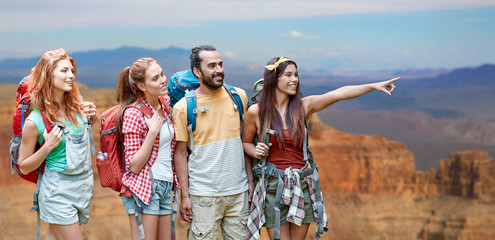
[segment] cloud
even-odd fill
[[[236,57],[237,59],[237,54],[235,52],[231,51],[226,51],[228,52],[225,52],[221,55],[224,55],[226,57],[235,59]]]
[[[293,30],[292,29],[289,33],[284,35],[284,36],[297,38],[310,39],[315,39],[319,38],[319,36],[307,35],[303,34],[300,32]]]
[[[2,60],[5,55],[9,58],[22,58],[35,56],[39,56],[44,53],[45,50],[46,52],[46,49],[38,48],[22,48],[4,47],[0,47],[0,56],[2,56]],[[59,47],[52,47],[50,48],[46,48],[49,49],[55,49]]]
[[[495,2],[491,0],[396,0],[356,0],[352,1],[342,0],[309,0],[302,2],[298,0],[239,0],[235,1],[215,0],[190,0],[186,1],[158,0],[137,1],[133,0],[87,0],[83,1],[35,0],[1,0],[0,5],[0,31],[12,31],[40,29],[90,27],[130,26],[197,27],[209,21],[225,21],[263,19],[304,17],[313,16],[325,16],[353,14],[402,12],[432,10],[455,9],[495,6]]]

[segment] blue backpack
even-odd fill
[[[170,97],[170,102],[172,107],[185,95],[186,91],[194,90],[200,86],[199,79],[195,76],[191,70],[185,70],[173,74],[168,82],[167,88],[169,97]]]
[[[192,132],[195,131],[196,125],[196,117],[197,113],[204,112],[208,111],[208,108],[197,108],[195,89],[197,89],[200,85],[199,79],[195,76],[192,70],[185,70],[176,73],[172,75],[169,81],[167,86],[168,94],[171,100],[171,106],[174,106],[178,101],[184,97],[186,97],[187,107],[187,124],[189,133],[191,140],[191,149],[193,145],[192,138]],[[244,110],[242,101],[240,96],[237,92],[234,87],[228,84],[224,83],[223,87],[226,89],[233,101],[233,106],[239,114],[239,117],[241,121],[241,131],[242,129],[242,124],[244,117]]]

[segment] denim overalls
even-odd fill
[[[66,168],[60,172],[52,171],[46,165],[42,176],[39,196],[40,218],[46,222],[53,224],[68,225],[76,223],[84,224],[89,220],[90,206],[90,202],[92,197],[93,183],[93,175],[91,159],[90,132],[92,126],[88,123],[84,123],[81,134],[70,134],[66,126],[63,130],[66,140]]]

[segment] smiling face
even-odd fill
[[[160,65],[157,62],[153,61],[149,63],[149,67],[146,70],[145,75],[145,79],[144,84],[139,84],[139,88],[144,92],[147,98],[155,98],[167,94],[167,80]]]
[[[75,83],[75,76],[73,72],[74,70],[72,63],[67,59],[63,59],[63,60],[58,61],[54,70],[52,73],[52,77],[53,91],[63,93],[72,91],[73,87]]]
[[[219,88],[223,85],[224,77],[223,61],[217,51],[200,51],[199,55],[201,59],[200,68],[198,70],[201,81],[202,84],[211,90],[215,90]]]
[[[299,81],[297,69],[295,65],[291,63],[286,67],[286,68],[283,73],[278,76],[277,89],[277,91],[281,92],[288,95],[294,95],[296,94]]]

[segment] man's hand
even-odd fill
[[[181,198],[180,210],[182,219],[183,220],[187,222],[192,222],[192,217],[193,219],[192,212],[192,203],[189,197],[185,197]]]
[[[254,187],[255,189],[254,182],[252,181],[248,181],[248,201],[250,202],[252,201],[252,197],[254,192]]]

